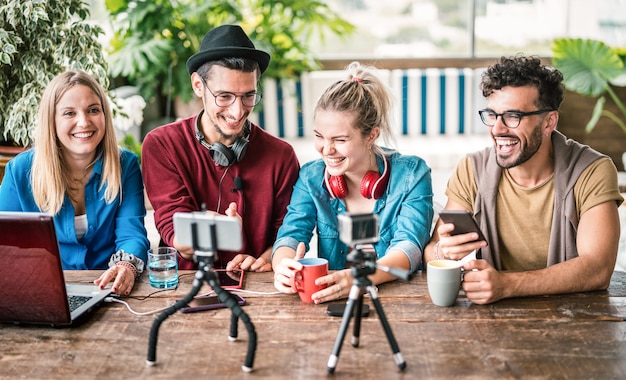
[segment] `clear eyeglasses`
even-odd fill
[[[485,125],[489,127],[493,127],[497,121],[498,117],[500,117],[504,125],[508,128],[513,129],[518,127],[521,121],[521,119],[527,116],[536,115],[553,111],[550,109],[543,109],[535,111],[529,112],[507,111],[499,114],[489,109],[483,109],[478,112],[482,121]]]
[[[233,93],[229,92],[221,92],[215,95],[212,90],[208,86],[205,80],[201,77],[203,84],[215,99],[215,104],[220,107],[227,107],[235,103],[236,99],[241,98],[244,106],[248,107],[252,107],[258,104],[262,100],[262,95],[258,93],[254,92],[247,93],[242,95],[237,95]]]

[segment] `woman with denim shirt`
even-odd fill
[[[376,140],[382,134],[387,142],[391,134],[389,119],[391,103],[388,89],[374,73],[376,69],[354,62],[347,67],[348,79],[336,82],[327,89],[317,103],[314,118],[315,145],[322,158],[303,165],[284,219],[273,248],[272,263],[275,274],[275,287],[283,293],[295,293],[290,285],[295,274],[302,266],[297,260],[303,257],[316,227],[318,236],[318,256],[329,260],[329,269],[336,271],[318,279],[315,283],[328,286],[311,296],[316,304],[347,297],[353,280],[349,269],[345,269],[347,256],[351,249],[339,239],[338,215],[344,213],[375,213],[379,219],[379,239],[374,245],[378,264],[414,271],[421,265],[422,251],[428,240],[433,216],[431,170],[421,158],[402,154],[377,145]],[[380,269],[369,277],[374,284],[390,281],[396,278]]]
[[[0,211],[43,212],[53,216],[64,270],[107,269],[93,282],[101,288],[112,282],[112,292],[127,296],[133,288],[137,276],[143,271],[149,246],[144,221],[146,213],[143,192],[143,184],[137,155],[118,147],[109,102],[104,89],[93,77],[82,71],[66,71],[53,78],[43,93],[39,111],[39,122],[35,132],[34,147],[18,155],[8,163],[0,191]]]

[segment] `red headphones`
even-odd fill
[[[368,171],[364,176],[361,182],[360,189],[362,196],[368,199],[372,198],[377,199],[382,196],[388,184],[389,174],[387,159],[383,155],[384,167],[382,175],[375,171]],[[325,169],[324,176],[327,189],[330,194],[332,199],[338,198],[341,199],[348,195],[348,189],[343,176],[332,176],[328,174],[327,169]]]

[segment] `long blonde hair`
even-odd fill
[[[113,125],[110,105],[104,89],[93,77],[83,71],[66,71],[52,79],[43,93],[39,108],[38,124],[34,135],[34,155],[31,176],[31,181],[34,200],[38,207],[44,212],[55,215],[59,212],[63,204],[64,197],[71,188],[71,178],[62,154],[58,139],[55,118],[56,107],[58,102],[68,89],[76,85],[83,85],[88,87],[99,97],[105,120],[105,130],[104,137],[98,147],[98,156],[103,156],[103,167],[102,178],[99,190],[106,186],[104,200],[108,203],[112,203],[121,192],[121,172],[120,155]]]

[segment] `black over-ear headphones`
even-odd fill
[[[246,120],[243,127],[243,135],[238,137],[234,143],[229,147],[221,143],[217,142],[213,144],[208,144],[205,140],[204,134],[200,130],[200,119],[205,111],[203,109],[197,116],[195,124],[195,131],[196,137],[201,144],[208,149],[212,158],[218,166],[230,166],[242,160],[246,152],[251,129],[250,126],[250,122]]]

